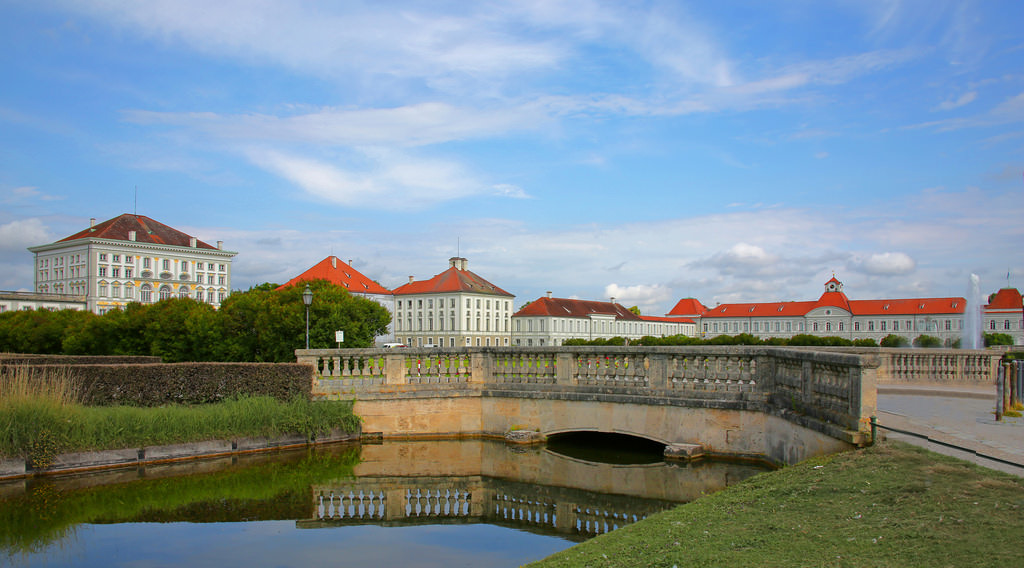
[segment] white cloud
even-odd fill
[[[853,257],[850,264],[852,268],[862,271],[869,275],[886,276],[901,276],[913,273],[916,267],[916,262],[907,254],[899,252],[886,252],[862,256],[858,255]]]
[[[952,110],[969,104],[977,98],[977,91],[970,91],[955,99],[946,100],[938,105],[937,110],[944,110],[942,111]]]
[[[296,156],[276,151],[252,151],[249,155],[255,165],[276,174],[297,185],[316,198],[339,205],[364,207],[372,209],[393,209],[406,210],[486,192],[482,184],[478,183],[462,166],[454,162],[437,159],[418,158],[381,150],[368,150],[363,157],[370,163],[360,169],[350,168],[316,159]]]
[[[661,315],[661,311],[657,307],[673,301],[674,297],[673,291],[670,287],[661,284],[651,285],[643,285],[621,286],[614,283],[605,286],[604,292],[605,298],[615,298],[615,302],[628,307],[635,305],[639,307],[644,314],[651,315],[651,310],[655,310],[656,315]]]
[[[27,218],[12,221],[0,226],[0,250],[7,251],[21,251],[30,246],[35,246],[49,242],[51,237],[46,227],[39,218]]]

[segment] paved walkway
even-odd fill
[[[994,413],[996,396],[995,387],[968,387],[908,386],[880,385],[878,392],[878,425],[912,432],[920,436],[907,435],[879,428],[879,435],[919,445],[937,452],[969,460],[989,468],[1024,476],[1024,418],[1005,418],[1000,422],[996,422]],[[951,448],[946,445],[964,448],[968,451]]]

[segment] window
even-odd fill
[[[893,331],[899,331],[899,322],[898,320],[894,320],[893,323]]]
[[[107,261],[107,254],[105,253],[100,253],[99,256],[99,261]]]
[[[152,302],[152,288],[147,284],[141,288],[140,299],[142,303],[148,303]]]
[[[887,329],[887,321],[883,320],[880,323],[880,330],[882,331],[886,331]]]
[[[172,291],[170,287],[165,285],[160,288],[159,295],[160,300],[165,300],[170,298],[172,294]]]
[[[120,262],[120,255],[114,254],[116,255],[112,255],[112,261],[115,262]]]
[[[875,323],[873,320],[868,322],[868,331],[875,331]]]
[[[218,267],[219,271],[225,271],[226,268],[224,264],[220,264]]]
[[[130,268],[125,268],[125,277],[127,278],[131,278],[132,276],[132,269]]]
[[[121,289],[120,284],[116,283],[112,285],[112,297],[116,298],[120,298],[121,296]]]
[[[185,299],[189,297],[189,292],[187,287],[183,286],[179,288],[178,296],[182,299]]]
[[[104,297],[108,296],[108,288],[107,284],[103,283],[102,282],[99,286],[99,296]]]
[[[129,264],[132,264],[134,261],[134,257],[133,257],[129,255],[125,257],[125,262]]]
[[[995,320],[991,320],[989,323],[989,326],[990,330],[995,330],[996,328],[996,324]]]
[[[226,283],[225,276],[221,275],[222,276],[218,276],[218,284],[223,286]]]
[[[854,331],[860,331],[861,327],[860,322],[854,322]]]
[[[840,321],[838,324],[838,329],[840,332],[844,331],[844,322]]]
[[[1004,320],[1004,325],[1003,329],[1006,330],[1010,330],[1010,320],[1006,319],[1008,320]],[[949,322],[947,319],[947,329],[949,329]]]
[[[818,322],[813,322],[812,326],[812,330],[815,332],[819,331],[818,330]]]
[[[117,278],[121,277],[120,276],[120,271],[121,271],[120,267],[112,267],[111,271],[112,275],[112,277]]]
[[[209,263],[207,266],[208,271],[214,271],[214,265],[213,263]]]
[[[143,268],[147,268],[145,269],[151,268],[151,259],[148,257],[144,258],[143,259]]]
[[[102,277],[106,277],[107,275],[107,267],[105,266],[100,266],[98,269],[98,276]]]

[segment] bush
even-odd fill
[[[1011,335],[1003,333],[985,333],[983,336],[985,347],[1005,345],[1010,346],[1015,345]]]
[[[939,338],[932,336],[922,334],[913,341],[913,346],[921,348],[937,348],[942,347],[943,343]]]
[[[894,334],[890,334],[883,338],[880,344],[883,347],[898,348],[910,346],[910,341],[904,336]]]

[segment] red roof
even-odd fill
[[[471,271],[451,266],[450,268],[428,280],[410,282],[394,289],[392,294],[399,295],[413,294],[467,292],[513,297],[513,295],[489,282]]]
[[[361,293],[391,295],[390,291],[353,268],[348,264],[342,261],[335,256],[329,256],[304,272],[278,287],[280,290],[306,281],[325,280],[345,288],[351,293]]]
[[[135,242],[160,244],[187,247],[192,247],[191,236],[145,216],[129,214],[122,215],[95,225],[58,241],[63,242],[87,238],[94,238],[125,241],[129,241],[129,233],[135,231]],[[194,248],[199,248],[217,250],[217,248],[197,239]]]
[[[843,309],[856,316],[875,315],[927,315],[963,313],[966,301],[962,298],[934,298],[871,300],[847,300],[844,294],[837,292],[825,292],[818,301],[733,304],[723,304],[709,310],[702,317],[709,318],[744,317],[801,317],[818,307],[835,307]]]
[[[528,304],[513,315],[513,317],[528,316],[547,316],[556,317],[587,318],[593,314],[614,316],[616,319],[638,321],[643,319],[618,303],[574,299],[552,298],[544,296]]]
[[[1024,301],[1020,292],[1015,288],[1003,288],[996,293],[989,304],[984,307],[988,310],[1021,310],[1024,306]]]
[[[676,305],[671,309],[667,316],[699,316],[705,313],[708,308],[694,298],[685,298],[678,301]]]
[[[642,321],[653,322],[678,323],[688,323],[692,324],[695,323],[693,319],[680,317],[671,317],[649,316],[644,316],[639,316]]]

